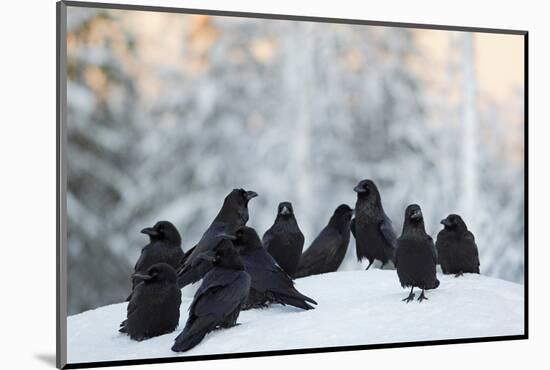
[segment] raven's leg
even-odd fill
[[[401,300],[404,301],[407,303],[408,303],[413,300],[414,300],[415,294],[413,292],[414,286],[411,286],[411,290],[409,296]]]
[[[383,269],[384,267],[387,263],[388,262],[383,262],[381,266],[380,265],[380,269]]]
[[[428,299],[424,294],[424,289],[422,289],[422,291],[419,297],[418,296],[418,301],[421,302],[424,300],[428,300]]]
[[[455,278],[462,276],[463,276],[463,271],[462,270],[460,271],[456,274],[455,273]]]
[[[370,268],[374,261],[374,258],[371,262],[369,259],[369,263],[366,269],[367,270]]]

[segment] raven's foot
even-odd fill
[[[461,276],[463,276],[463,271],[461,271],[454,275],[455,278],[457,278]]]
[[[420,303],[424,300],[428,300],[428,298],[424,295],[424,291],[423,289],[419,297],[418,298],[419,303]]]
[[[367,267],[366,266],[366,270],[370,270],[369,269],[374,262],[374,260],[370,261],[369,262],[369,263]]]
[[[413,292],[414,287],[412,287],[410,293],[410,294],[405,298],[401,300],[407,303],[411,302],[415,298],[415,294]]]

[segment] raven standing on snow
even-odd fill
[[[289,202],[281,202],[278,207],[278,214],[272,227],[265,232],[262,241],[263,245],[283,270],[291,276],[293,276],[298,267],[304,244],[304,237],[298,226],[297,222],[294,215],[292,204]]]
[[[253,191],[246,191],[243,189],[235,189],[227,195],[219,212],[196,246],[189,250],[185,255],[182,267],[178,273],[178,284],[180,288],[200,280],[210,269],[213,265],[207,260],[197,258],[203,253],[208,252],[215,248],[221,239],[220,235],[233,235],[239,227],[244,226],[247,222],[249,218],[248,207],[248,202],[259,194]]]
[[[279,303],[285,305],[290,305],[307,310],[315,308],[307,302],[317,304],[314,300],[300,293],[295,289],[294,284],[290,276],[277,265],[275,261],[262,245],[258,235],[254,229],[249,227],[243,227],[237,231],[237,238],[234,242],[235,246],[239,252],[246,270],[250,275],[252,280],[251,284],[250,293],[243,309],[265,307],[270,303]]]
[[[451,214],[440,222],[444,225],[444,229],[440,231],[437,237],[436,246],[442,270],[444,274],[454,274],[458,277],[464,273],[480,273],[480,265],[477,246],[475,242],[474,235],[468,230],[466,225],[460,216],[455,214]]]
[[[196,258],[205,260],[213,265],[212,269],[205,275],[201,285],[195,295],[189,309],[189,316],[184,329],[175,340],[172,350],[176,352],[184,352],[196,346],[204,338],[206,334],[218,328],[228,328],[235,326],[242,306],[248,295],[251,281],[250,275],[246,272],[238,253],[229,240],[222,239],[216,247],[200,254]]]
[[[379,192],[376,186],[372,180],[361,180],[354,189],[357,194],[357,200],[355,210],[355,217],[351,223],[351,230],[356,240],[356,246],[357,258],[360,262],[365,257],[369,262],[367,271],[376,259],[382,262],[382,267],[390,261],[394,262],[396,235],[393,229],[391,221],[385,213],[383,209]]]
[[[343,260],[347,250],[350,238],[350,223],[353,211],[348,205],[342,203],[335,211],[330,219],[328,224],[321,232],[302,256],[298,270],[294,277],[298,278],[318,274],[333,272],[338,269]]]
[[[175,271],[169,264],[163,263],[157,263],[150,267],[146,273],[137,273],[133,276],[140,279],[142,283],[138,284],[134,290],[130,301],[127,308],[127,319],[121,323],[119,331],[123,333],[127,333],[133,339],[139,341],[174,331],[178,325],[180,313],[181,296],[181,292],[176,283],[177,276]]]
[[[396,257],[395,260],[398,277],[403,288],[408,287],[412,287],[409,296],[402,300],[408,303],[414,299],[415,295],[413,292],[414,287],[422,289],[418,302],[427,299],[424,294],[424,289],[434,289],[438,287],[440,283],[436,276],[436,272],[437,256],[432,238],[425,231],[423,216],[420,207],[413,203],[406,208],[402,234],[397,241]]]
[[[173,224],[167,221],[159,221],[152,227],[145,228],[140,232],[149,236],[150,242],[142,250],[139,258],[135,265],[134,272],[137,273],[144,273],[154,264],[163,262],[168,264],[176,270],[180,268],[184,254],[181,245],[181,238],[179,232]],[[134,274],[132,278],[132,291],[141,281],[141,279]],[[131,294],[127,299],[128,302],[131,298]]]

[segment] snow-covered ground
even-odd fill
[[[408,291],[400,288],[395,271],[383,270],[338,272],[299,279],[295,282],[299,291],[317,300],[319,306],[314,310],[306,311],[274,304],[269,308],[242,312],[237,321],[242,325],[229,329],[212,332],[196,347],[181,356],[356,345],[367,344],[510,335],[523,334],[524,304],[524,289],[522,285],[483,276],[467,274],[460,278],[438,275],[442,285],[434,291],[427,291],[428,301],[405,303],[400,300],[408,295]],[[126,303],[114,304],[68,317],[68,363],[170,357],[179,355],[170,350],[174,338],[184,326],[191,297],[184,296],[181,308],[180,326],[175,332],[138,343],[117,332],[120,322],[125,318]]]

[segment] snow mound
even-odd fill
[[[395,271],[381,270],[339,272],[309,277],[296,280],[297,289],[318,301],[316,310],[304,311],[287,306],[273,305],[268,308],[241,312],[238,321],[241,325],[229,329],[212,332],[195,348],[185,353],[177,354],[170,350],[174,339],[184,326],[191,297],[183,297],[179,327],[175,332],[140,342],[134,341],[117,330],[126,313],[126,303],[114,304],[68,317],[68,363],[215,354],[386,343],[511,335],[524,334],[524,287],[518,284],[478,275],[466,274],[459,278],[439,275],[441,285],[437,290],[427,291],[428,300],[421,303],[416,301],[406,304],[400,300],[408,295],[408,290],[401,289]]]

